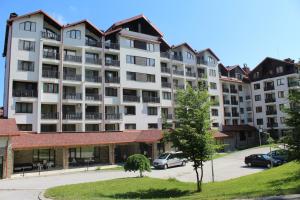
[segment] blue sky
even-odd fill
[[[23,14],[41,9],[45,11],[63,23],[69,23],[83,19],[88,19],[101,29],[105,30],[114,22],[143,13],[164,33],[164,37],[169,44],[175,44],[187,42],[194,48],[199,50],[210,47],[218,56],[224,65],[230,65],[247,63],[250,68],[255,67],[261,60],[267,56],[283,59],[289,57],[298,61],[300,57],[300,1],[294,0],[251,0],[246,1],[234,0],[209,0],[205,1],[199,0],[113,0],[106,1],[92,0],[77,1],[61,0],[44,0],[40,1],[34,0],[2,0],[0,10],[0,47],[3,48],[5,25],[10,12],[15,12],[19,14]],[[4,77],[0,75],[0,105],[2,105],[3,95],[3,81]],[[4,60],[1,56],[0,61],[0,74],[4,74]]]

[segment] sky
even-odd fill
[[[298,61],[300,57],[300,1],[296,0],[207,0],[114,0],[105,1],[97,0],[86,0],[82,1],[70,0],[1,0],[0,13],[0,41],[1,53],[4,42],[6,20],[11,12],[15,12],[20,15],[42,9],[63,24],[70,23],[83,19],[87,19],[102,30],[106,30],[115,22],[141,14],[144,14],[151,22],[157,26],[164,35],[165,40],[171,45],[175,45],[184,42],[189,43],[194,49],[201,50],[207,48],[211,48],[216,54],[225,66],[238,64],[242,65],[245,63],[252,69],[267,56],[282,59],[289,57]],[[0,107],[3,102],[3,95],[4,75],[0,76]],[[0,57],[0,74],[4,74],[4,58]]]

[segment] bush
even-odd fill
[[[140,173],[140,177],[143,177],[143,174],[141,174],[145,171],[151,171],[151,168],[149,159],[144,156],[145,155],[139,154],[135,154],[133,155],[128,157],[124,166],[125,171],[139,171]]]

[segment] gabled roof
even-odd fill
[[[147,17],[142,14],[136,16],[123,20],[122,20],[113,24],[113,25],[106,30],[106,32],[109,32],[114,29],[119,27],[120,26],[130,22],[135,21],[140,19],[144,19],[160,36],[161,37],[163,37],[163,33],[159,31],[159,29],[153,24],[151,22]]]
[[[105,34],[90,22],[88,20],[84,19],[85,20],[81,20],[70,24],[65,25],[64,28],[67,28],[81,24],[85,23],[84,24],[88,27],[86,28],[90,28],[95,32],[102,36],[103,35]]]
[[[196,54],[197,53],[188,43],[184,42],[185,43],[182,43],[178,45],[172,46],[173,49],[183,46],[185,46],[186,47],[194,53]]]
[[[15,119],[0,119],[0,137],[15,136],[19,135],[19,131],[17,127]]]
[[[206,48],[206,49],[199,51],[197,52],[199,53],[203,53],[201,52],[209,51],[219,62],[220,60],[216,55],[210,48]]]

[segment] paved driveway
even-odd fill
[[[139,173],[126,173],[122,171],[103,171],[93,171],[73,173],[38,177],[28,177],[13,179],[0,180],[0,200],[29,200],[38,199],[38,194],[42,191],[48,188],[60,185],[71,184],[112,179],[117,178],[137,176]],[[269,148],[255,148],[237,152],[215,160],[214,161],[215,180],[218,181],[230,179],[264,170],[260,168],[249,168],[245,167],[243,162],[246,155],[257,153],[267,153]],[[175,178],[181,181],[189,181],[187,182],[195,181],[195,174],[190,163],[186,165],[188,166],[172,168],[165,170],[154,170],[150,173],[148,173],[149,176],[159,178]],[[206,162],[204,169],[204,182],[207,182],[211,181],[211,162]]]

